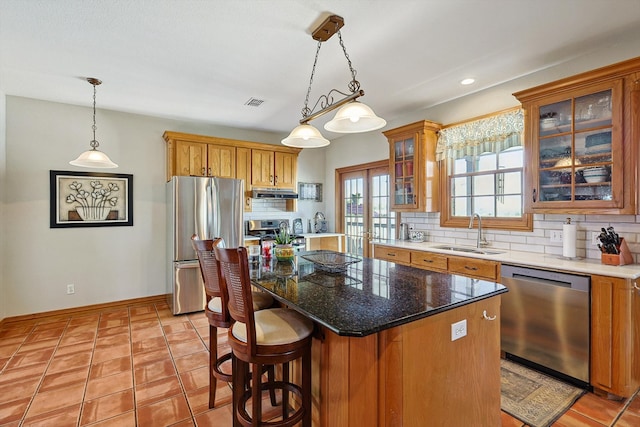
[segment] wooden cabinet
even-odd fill
[[[345,248],[345,234],[332,234],[330,235],[316,234],[312,236],[307,235],[305,238],[305,244],[306,242],[305,250],[309,251],[314,250],[329,250],[339,252],[344,252]]]
[[[412,249],[410,259],[411,265],[416,267],[425,269],[430,270],[442,272],[446,272],[448,268],[448,260],[446,255],[438,253],[422,251],[413,251]]]
[[[436,426],[500,426],[500,296],[496,296],[364,337],[340,336],[320,326],[312,345],[313,399],[313,425],[334,427],[351,426],[406,427],[431,425]],[[451,342],[451,324],[467,318],[467,336]],[[486,311],[488,317],[497,317],[488,321],[483,315]]]
[[[296,189],[297,154],[288,153],[277,151],[261,150],[252,150],[252,185],[256,187],[274,187],[281,188]]]
[[[389,154],[390,163],[389,170],[391,177],[391,210],[405,212],[438,212],[440,208],[439,197],[439,175],[438,164],[435,159],[435,152],[437,140],[437,131],[441,130],[441,125],[433,122],[423,121],[414,123],[382,133],[387,137],[390,149]]]
[[[634,280],[593,275],[591,279],[591,384],[596,388],[623,397],[629,397],[640,387],[640,362],[639,358],[640,350],[640,289],[638,279]]]
[[[640,58],[638,58],[513,94],[521,101],[526,113],[525,128],[525,211],[536,213],[589,213],[632,214],[636,212],[636,186],[638,179],[636,175],[638,127],[637,117],[639,105]]]
[[[491,281],[497,281],[500,273],[500,263],[496,261],[451,255],[427,251],[412,250],[376,244],[374,246],[374,258],[411,266],[432,271],[443,272]]]
[[[485,280],[493,281],[497,281],[500,268],[500,263],[495,261],[465,257],[453,256],[448,256],[448,272]]]
[[[251,187],[275,187],[296,190],[297,182],[297,156],[302,149],[275,145],[166,131],[163,136],[167,144],[167,182],[174,176],[214,176],[243,179],[245,184],[245,213],[252,210]],[[286,203],[286,211],[296,211],[296,199],[288,199]]]
[[[375,244],[374,247],[374,258],[382,260],[396,263],[406,265],[411,265],[411,251],[407,249],[400,248]]]
[[[235,178],[235,147],[233,147],[195,142],[176,140],[174,148],[174,156],[173,162],[174,175],[189,176],[213,176]]]

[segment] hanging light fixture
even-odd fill
[[[96,168],[116,168],[119,166],[111,161],[109,157],[103,152],[98,150],[99,142],[96,140],[95,135],[97,127],[96,124],[96,86],[102,84],[101,80],[94,78],[87,78],[88,82],[93,85],[93,123],[92,127],[93,133],[93,139],[90,143],[91,149],[81,153],[75,160],[68,162],[72,165],[81,167]]]
[[[372,109],[365,104],[356,100],[365,94],[356,78],[356,74],[348,55],[341,36],[340,29],[344,24],[343,18],[337,15],[330,15],[312,34],[312,38],[318,42],[315,58],[302,112],[302,118],[299,126],[293,129],[288,137],[282,140],[282,144],[289,146],[301,148],[315,148],[329,145],[329,141],[323,137],[319,131],[308,122],[340,107],[333,119],[325,124],[325,130],[338,133],[356,133],[372,131],[381,128],[386,125],[386,121],[375,114]],[[348,86],[350,93],[346,93],[333,89],[319,98],[313,108],[308,108],[308,102],[317,62],[322,43],[336,33],[348,64],[352,79]],[[344,96],[341,100],[334,101],[334,92]],[[320,110],[315,111],[318,106]]]

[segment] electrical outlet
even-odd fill
[[[562,231],[558,230],[551,230],[550,235],[550,241],[553,242],[562,242]]]
[[[599,244],[600,242],[599,238],[600,234],[599,232],[592,232],[591,235],[591,244],[595,246]]]
[[[451,341],[454,341],[467,335],[467,323],[466,319],[465,319],[458,322],[451,324]]]
[[[75,292],[75,285],[73,284],[67,284],[67,292],[66,292],[68,295],[76,293]]]

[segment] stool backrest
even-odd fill
[[[208,300],[215,297],[221,297],[222,303],[223,313],[226,313],[227,300],[228,296],[221,279],[219,268],[215,255],[214,248],[223,243],[223,239],[219,238],[199,240],[196,235],[192,235],[192,245],[197,254],[202,277],[203,279],[205,291]]]
[[[231,248],[223,248],[215,247],[214,249],[217,261],[220,267],[221,277],[228,294],[228,307],[230,315],[236,322],[240,322],[246,324],[247,334],[247,343],[250,349],[255,349],[256,338],[252,293],[247,251],[245,247]]]

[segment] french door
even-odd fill
[[[338,169],[337,173],[340,185],[339,201],[336,205],[340,211],[341,232],[346,235],[346,252],[352,255],[371,257],[371,240],[386,240],[395,238],[396,228],[396,214],[390,211],[390,186],[389,165],[388,160]]]

